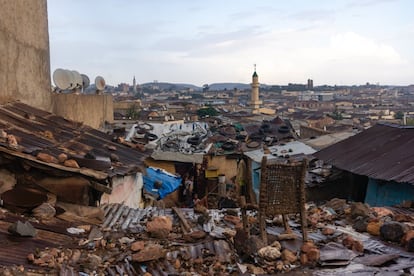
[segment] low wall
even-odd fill
[[[104,122],[113,123],[113,97],[109,94],[98,95],[98,94],[87,95],[83,94],[69,94],[61,93],[59,94],[53,94],[52,98],[53,104],[53,113],[68,119],[81,122],[94,128],[100,129],[104,128]]]

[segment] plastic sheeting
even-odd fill
[[[180,176],[175,175],[171,174],[166,171],[162,169],[150,167],[146,169],[146,175],[143,176],[144,184],[144,188],[147,192],[158,195],[158,199],[162,199],[167,195],[175,191],[181,185],[182,179]],[[160,182],[162,187],[158,187],[160,188],[155,187],[155,182]]]

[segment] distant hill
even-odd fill
[[[156,83],[152,82],[149,82],[151,83],[147,83],[141,84],[141,87],[148,87],[157,86],[162,90],[181,90],[191,88],[195,90],[196,91],[201,91],[202,89],[203,88],[192,84],[173,83],[161,82]],[[238,90],[250,89],[250,84],[236,83],[212,83],[214,84],[209,84],[209,90],[211,91],[232,90],[235,88],[240,89]]]
[[[160,82],[155,83],[153,82],[149,82],[151,83],[146,83],[139,85],[142,87],[150,87],[157,86],[162,90],[182,90],[190,88],[195,90],[198,91],[202,90],[202,88],[195,85],[189,84],[174,83]]]
[[[251,88],[251,84],[237,83],[214,83],[209,85],[209,90],[212,91],[221,91],[226,89],[227,90],[234,90],[234,88],[237,88],[239,90],[250,90]],[[267,88],[270,86],[265,84],[260,84],[260,88]]]
[[[239,91],[240,90],[250,89],[250,84],[236,83],[214,83],[209,85],[209,89],[210,91],[214,91],[229,90],[234,90],[236,87]]]

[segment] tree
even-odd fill
[[[402,111],[398,111],[394,114],[394,118],[397,119],[403,119],[404,117],[404,113]]]
[[[342,112],[339,111],[337,107],[336,106],[334,111],[330,116],[335,120],[341,120],[343,119]]]
[[[134,120],[137,119],[139,119],[140,113],[140,111],[137,105],[136,104],[132,104],[134,105],[130,106],[126,112],[126,117]]]
[[[208,84],[204,84],[202,90],[203,92],[207,92],[209,89],[209,85]]]
[[[209,117],[213,116],[217,116],[218,114],[217,110],[214,108],[210,106],[197,110],[197,115],[200,117],[204,117],[208,116]]]

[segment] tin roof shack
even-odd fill
[[[318,158],[323,161],[349,173],[347,181],[341,184],[351,187],[348,194],[342,194],[343,198],[353,198],[358,197],[363,199],[372,206],[388,206],[402,203],[405,200],[413,200],[414,196],[414,157],[412,144],[414,140],[414,127],[389,124],[377,124],[372,127],[364,131],[338,143],[332,145],[314,154]]]
[[[39,191],[56,195],[58,201],[80,205],[89,205],[94,206],[99,201],[107,203],[124,202],[127,206],[137,207],[141,199],[142,177],[139,167],[146,153],[113,141],[111,136],[78,122],[70,121],[45,111],[17,102],[0,106],[0,160],[4,175],[11,172],[15,179],[15,186],[12,191],[18,188],[27,190],[34,188]],[[7,197],[6,191],[14,185],[10,185],[1,191],[4,204],[14,205],[15,200],[7,201],[14,196]],[[2,181],[0,186],[4,186]]]

